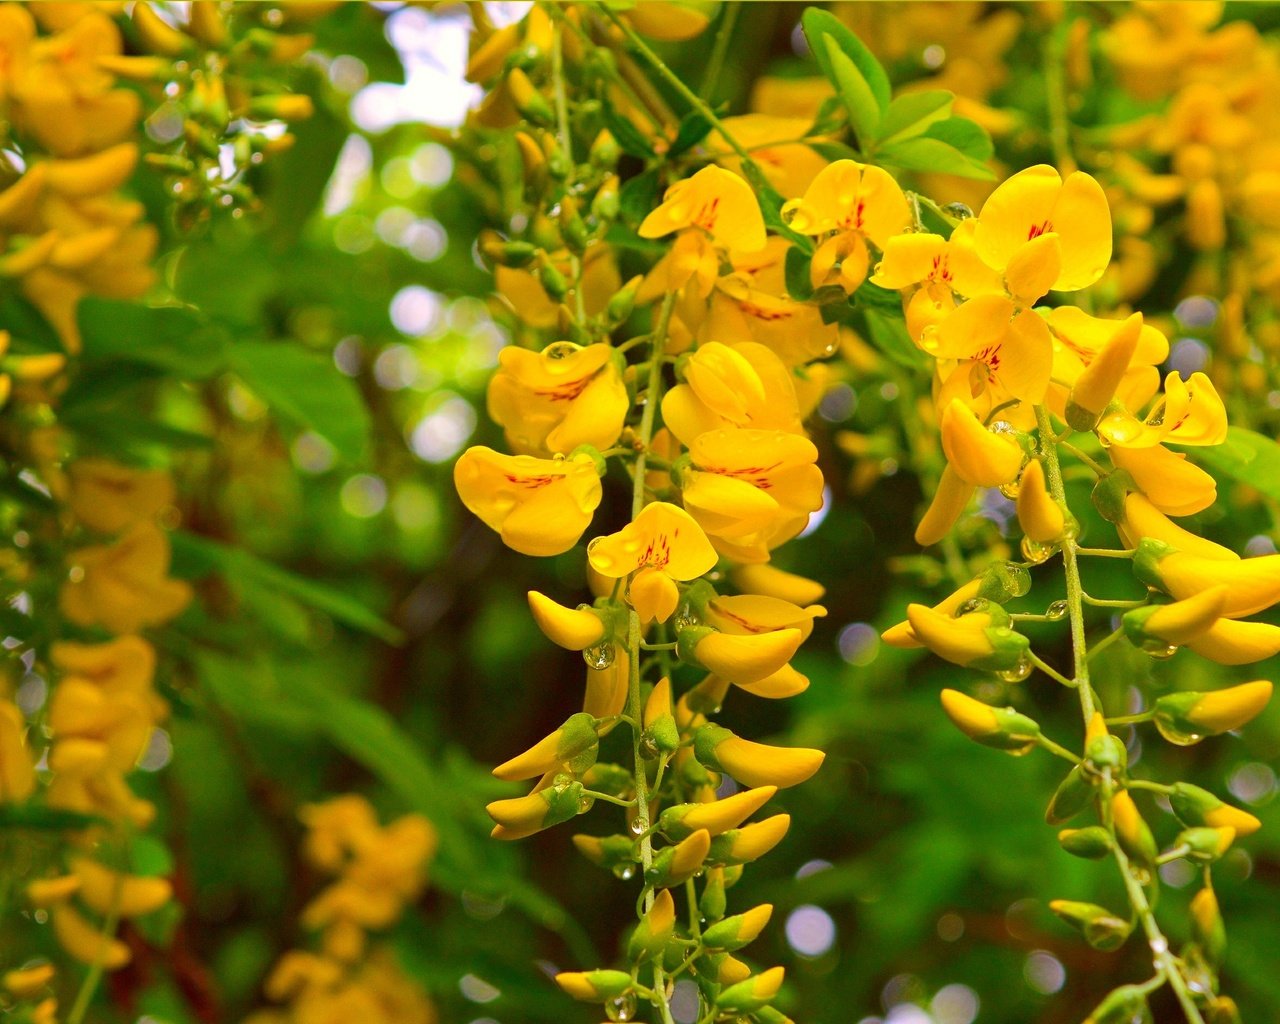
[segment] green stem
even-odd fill
[[[1033,665],[1042,672],[1063,685],[1073,689],[1077,684],[1074,680],[1070,679],[1048,664],[1032,651],[1028,651],[1029,657]]]
[[[1057,443],[1062,450],[1067,452],[1094,472],[1099,477],[1108,475],[1110,471],[1082,450],[1060,439]]]
[[[1109,768],[1102,774],[1102,822],[1113,838],[1112,851],[1132,908],[1141,922],[1153,955],[1156,970],[1166,975],[1177,997],[1189,1024],[1205,1024],[1180,969],[1179,961],[1170,951],[1168,941],[1160,929],[1143,887],[1115,836],[1111,807],[1115,785]],[[1099,708],[1095,705],[1088,667],[1088,648],[1084,619],[1084,593],[1080,577],[1077,546],[1072,536],[1064,538],[1062,549],[1073,652],[1075,689],[1079,697],[1081,712],[1086,728]],[[1052,497],[1066,508],[1066,499],[1057,446],[1047,410],[1042,406],[1036,406],[1037,424],[1044,450],[1046,477]]]
[[[1132,559],[1136,553],[1136,549],[1114,549],[1083,547],[1076,547],[1077,555],[1093,557],[1114,558],[1123,558]]]
[[[554,31],[552,50],[552,77],[559,141],[570,170],[570,176],[565,183],[566,196],[570,193],[574,166],[572,150],[572,137],[568,116],[567,99],[563,71],[563,56],[562,33]],[[576,254],[570,254],[571,275],[574,281],[575,310],[578,321],[583,323],[587,321],[583,291],[581,262]]]
[[[1078,756],[1060,745],[1041,734],[1038,738],[1037,742],[1043,749],[1075,764],[1080,764],[1082,759]]]
[[[1129,715],[1113,717],[1109,717],[1105,720],[1108,725],[1126,725],[1141,724],[1152,720],[1155,715],[1154,708],[1146,711]]]
[[[714,101],[714,89],[720,76],[741,7],[741,2],[730,2],[725,4],[709,61],[699,92],[700,97],[709,101]]]
[[[633,469],[632,519],[644,508],[646,463],[653,434],[656,412],[660,397],[662,361],[658,356],[662,353],[677,293],[671,292],[665,297],[660,310],[657,328],[652,335],[652,350],[643,411],[638,435],[640,446]],[[642,834],[639,841],[642,870],[647,873],[653,862],[647,767],[641,748],[641,729],[636,725],[632,730],[634,777],[636,796],[636,829]],[[629,716],[638,724],[642,719],[640,655],[643,635],[639,615],[632,609],[628,624],[628,645],[630,664],[627,707]],[[664,1024],[674,1024],[667,1001],[663,967],[657,962],[654,967],[654,1000]],[[645,913],[652,909],[655,898],[653,890],[644,891],[643,906]]]
[[[1093,646],[1088,655],[1090,659],[1096,656],[1103,650],[1125,635],[1122,627],[1117,629]]]

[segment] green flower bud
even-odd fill
[[[1071,769],[1052,797],[1045,814],[1046,822],[1051,825],[1065,824],[1091,804],[1095,794],[1093,782],[1082,766],[1077,765]]]
[[[725,885],[725,867],[713,867],[706,872],[703,891],[699,901],[699,912],[706,921],[713,922],[720,920],[724,915],[727,904]]]
[[[774,967],[746,980],[723,989],[716,1001],[720,1009],[732,1012],[751,1012],[768,1004],[777,995],[785,975],[784,968]]]
[[[1235,830],[1230,827],[1193,827],[1184,830],[1178,835],[1173,844],[1175,848],[1184,846],[1188,848],[1187,858],[1202,863],[1211,863],[1221,857],[1231,846],[1235,838]]]
[[[1086,759],[1094,769],[1100,771],[1106,769],[1123,770],[1127,763],[1127,752],[1123,742],[1116,736],[1108,734],[1096,737],[1088,742],[1085,752]]]
[[[1147,1005],[1147,993],[1143,988],[1133,985],[1126,985],[1113,990],[1091,1013],[1083,1024],[1134,1024],[1151,1021],[1150,1014]]]
[[[1066,829],[1058,832],[1058,839],[1064,850],[1076,856],[1091,859],[1099,859],[1107,856],[1112,848],[1111,836],[1106,829],[1099,826],[1090,826],[1082,829]]]
[[[584,972],[563,972],[556,975],[555,981],[565,992],[575,999],[587,1002],[604,1002],[621,997],[629,991],[633,983],[630,973],[614,970],[595,970]]]
[[[1116,950],[1125,942],[1131,931],[1130,923],[1116,916],[1101,906],[1089,903],[1054,899],[1049,905],[1050,909],[1064,921],[1081,931],[1088,943],[1095,948],[1104,951]]]
[[[1116,470],[1100,478],[1092,493],[1092,501],[1099,514],[1106,520],[1113,523],[1122,523],[1125,517],[1125,500],[1128,494],[1138,488],[1133,478],[1126,470]]]
[[[633,837],[619,834],[601,837],[579,834],[572,837],[574,845],[582,855],[592,863],[607,870],[618,872],[634,868],[635,858]]]
[[[641,919],[634,930],[628,942],[628,957],[633,961],[639,961],[657,955],[662,952],[674,934],[675,916],[675,907],[673,898],[669,889],[664,888],[659,891],[652,906]]]
[[[704,946],[709,949],[720,949],[732,951],[745,947],[755,939],[767,924],[772,914],[772,904],[762,904],[747,912],[729,917],[707,928],[702,937]]]

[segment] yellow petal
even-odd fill
[[[1113,233],[1109,205],[1101,187],[1096,180],[1086,173],[1078,171],[1068,176],[1057,197],[1052,214],[1053,229],[1060,235],[1062,246],[1062,270],[1053,288],[1058,291],[1073,291],[1093,285],[1103,274],[1111,259]]]
[[[962,478],[949,463],[944,469],[930,505],[915,531],[915,541],[922,546],[929,546],[938,542],[946,535],[967,506],[973,494],[975,487]]]
[[[1059,276],[1063,255],[1062,243],[1058,232],[1050,231],[1029,240],[1014,253],[1005,269],[1005,283],[1010,295],[1023,304],[1030,305],[1049,291]]]
[[[961,479],[976,486],[994,487],[1013,481],[1017,476],[1022,464],[1022,450],[1012,438],[989,430],[980,423],[968,406],[954,399],[943,412],[941,427],[942,444],[949,463]]]
[[[1188,648],[1201,656],[1224,665],[1250,664],[1270,658],[1280,653],[1280,626],[1261,622],[1245,622],[1224,618],[1218,620],[1203,633],[1185,644]]]
[[[593,568],[602,575],[611,578],[619,578],[641,568],[650,567],[660,570],[673,579],[687,581],[702,575],[715,566],[717,555],[701,527],[684,509],[667,502],[653,502],[643,508],[634,520],[617,533],[595,539],[588,545],[588,558]]]

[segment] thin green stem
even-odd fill
[[[1104,608],[1129,609],[1140,607],[1148,603],[1148,599],[1109,599],[1095,598],[1082,591],[1081,596],[1084,603],[1096,607]]]
[[[596,800],[601,800],[622,807],[629,808],[635,805],[635,799],[624,799],[598,791],[587,789],[582,789],[582,795]]]
[[[724,5],[713,48],[699,92],[700,98],[714,103],[714,91],[720,76],[741,7],[741,2],[729,2]]]
[[[1204,1024],[1176,958],[1170,951],[1168,939],[1162,933],[1144,889],[1119,843],[1115,841],[1115,827],[1110,805],[1117,788],[1109,768],[1103,772],[1101,806],[1103,823],[1113,838],[1112,849],[1130,903],[1146,934],[1156,970],[1168,977],[1189,1024]],[[1072,536],[1064,538],[1062,550],[1073,652],[1075,688],[1079,697],[1081,712],[1086,729],[1098,710],[1089,677],[1088,646],[1084,620],[1084,593],[1080,577],[1077,546]],[[1066,499],[1058,451],[1047,409],[1039,405],[1036,410],[1038,428],[1045,456],[1045,472],[1051,495],[1065,507]]]
[[[645,480],[648,451],[653,435],[656,412],[660,397],[662,361],[659,357],[664,347],[677,294],[670,292],[665,298],[660,309],[657,327],[652,336],[652,350],[644,404],[638,435],[640,446],[633,469],[632,519],[639,514],[645,503]],[[641,729],[632,727],[632,738],[636,808],[636,826],[641,835],[639,843],[642,869],[646,874],[653,863],[647,765],[641,747]],[[628,646],[630,665],[627,706],[630,717],[637,723],[642,720],[640,655],[643,635],[639,615],[632,609],[628,622]],[[663,967],[659,962],[654,967],[654,1000],[664,1024],[674,1024],[667,1001]],[[656,896],[650,888],[643,892],[643,911],[651,910]]]
[[[1092,647],[1088,654],[1088,658],[1092,659],[1109,646],[1125,635],[1122,627],[1115,630]]]
[[[1031,662],[1037,669],[1063,685],[1072,688],[1076,687],[1077,683],[1049,665],[1032,651],[1028,651]]]
[[[1159,793],[1166,796],[1174,793],[1174,787],[1149,780],[1137,779],[1129,779],[1125,785],[1129,788],[1146,790]]]
[[[1037,739],[1038,745],[1047,751],[1074,764],[1080,764],[1082,760],[1079,756],[1041,734]]]
[[[573,156],[572,135],[569,122],[566,91],[564,79],[562,33],[554,32],[552,38],[552,81],[560,146],[570,169],[570,179],[565,181],[566,195],[570,187],[574,167]],[[586,316],[581,261],[575,253],[570,255],[571,275],[574,281],[575,310],[578,321],[585,324]]]
[[[1084,547],[1076,547],[1077,555],[1092,557],[1115,558],[1123,558],[1132,559],[1136,553],[1136,549],[1115,549]]]
[[[1141,724],[1152,720],[1156,714],[1153,708],[1149,710],[1135,714],[1105,718],[1107,725],[1130,725]]]
[[[1067,452],[1094,472],[1098,476],[1106,476],[1110,471],[1082,450],[1060,439],[1057,443],[1062,450]]]

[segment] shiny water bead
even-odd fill
[[[599,671],[607,668],[613,663],[615,655],[613,642],[606,642],[587,648],[582,651],[583,658],[589,668]]]

